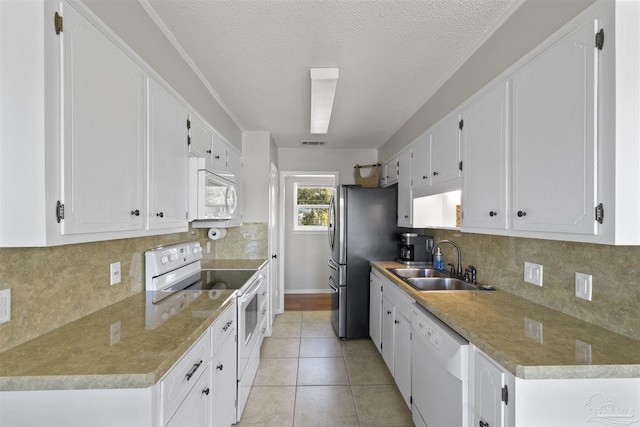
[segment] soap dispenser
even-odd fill
[[[433,263],[435,269],[442,271],[444,267],[444,263],[442,258],[442,254],[440,248],[437,248],[437,252],[434,254]]]

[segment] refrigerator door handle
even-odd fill
[[[339,270],[339,266],[338,265],[333,259],[329,259],[328,262],[329,267],[334,270]]]
[[[336,292],[340,292],[339,291],[338,287],[333,283],[335,283],[331,277],[330,276],[328,283],[331,288]]]

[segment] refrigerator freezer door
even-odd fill
[[[336,334],[339,338],[344,338],[346,335],[346,287],[338,286],[330,276],[329,278],[329,285],[331,292],[331,319],[334,330]]]

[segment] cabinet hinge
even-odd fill
[[[60,223],[64,218],[64,204],[63,204],[59,201],[57,201],[56,206],[56,213],[57,223]]]
[[[191,132],[190,134],[191,124],[189,117],[187,120],[187,145],[190,146],[191,142]]]
[[[55,12],[54,17],[54,26],[56,34],[57,35],[59,35],[63,30],[63,17],[57,12]]]
[[[601,224],[603,223],[604,215],[604,208],[602,203],[600,203],[595,209],[595,219]]]
[[[410,396],[410,404],[414,403],[413,402],[412,396]]]
[[[596,33],[595,38],[595,45],[598,50],[602,50],[603,49],[604,39],[604,31],[605,30],[601,29]]]
[[[508,388],[506,384],[502,389],[502,395],[501,400],[506,404],[504,405],[508,405]]]
[[[459,130],[462,130],[463,129],[464,121],[465,120],[460,120],[459,123]]]
[[[459,170],[462,171],[463,169],[463,161],[460,161],[459,164]]]

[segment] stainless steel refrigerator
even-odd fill
[[[369,188],[353,185],[341,185],[336,188],[330,204],[329,225],[329,240],[331,255],[329,262],[330,269],[329,286],[331,290],[331,315],[333,327],[339,337],[347,339],[364,338],[369,337],[369,283],[370,261],[393,260],[397,257],[399,246],[399,234],[397,226],[397,187],[377,188]]]

